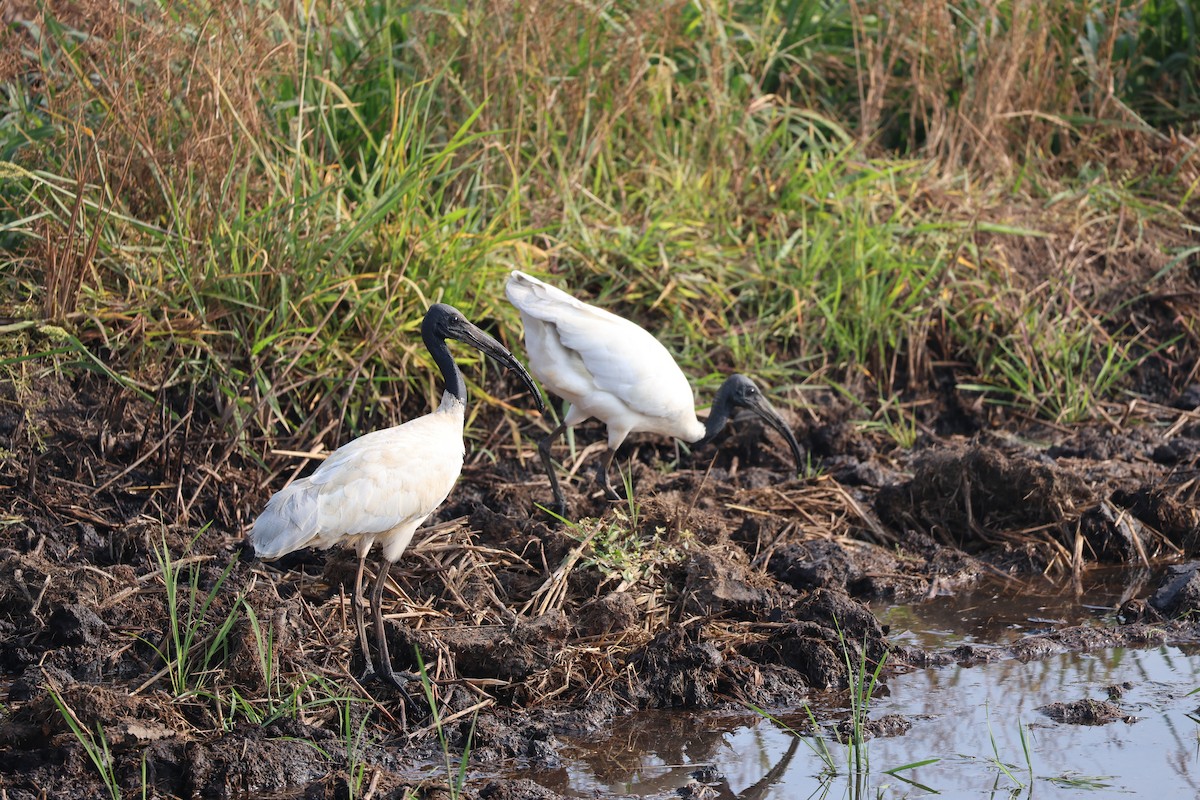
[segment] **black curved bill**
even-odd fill
[[[786,440],[792,452],[795,461],[797,473],[803,473],[803,461],[801,449],[791,430],[780,415],[761,393],[757,393],[747,399],[746,407],[755,413]]]
[[[532,377],[521,362],[501,344],[487,333],[465,319],[461,328],[457,328],[450,333],[452,337],[473,347],[517,374],[533,396],[539,413],[545,411],[542,395]]]

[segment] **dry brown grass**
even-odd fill
[[[29,23],[10,29],[0,79],[23,81],[32,88],[31,100],[67,130],[69,177],[80,186],[99,185],[116,191],[109,204],[119,202],[123,212],[152,224],[175,216],[174,204],[185,205],[192,230],[178,233],[203,234],[236,202],[239,183],[230,177],[250,167],[260,155],[253,150],[264,128],[274,124],[262,102],[261,85],[264,76],[294,67],[295,53],[276,28],[277,17],[259,5],[223,0],[201,7],[190,4],[171,5],[171,17],[152,4],[133,7],[97,0],[70,2],[55,0],[37,5],[13,4],[0,13]],[[50,140],[25,152],[23,161],[34,164],[59,161],[37,147],[63,148],[62,140]],[[72,231],[47,230],[46,240],[72,239]],[[52,218],[47,224],[61,226],[61,221]]]
[[[1084,47],[1082,33],[1089,14],[1097,13],[1089,4],[1060,0],[1048,2],[987,0],[956,6],[932,0],[905,0],[900,3],[852,2],[859,62],[859,134],[864,140],[900,138],[938,160],[947,174],[965,169],[978,179],[1007,178],[1031,163],[1054,164],[1066,170],[1092,159],[1121,167],[1130,163],[1155,164],[1157,159],[1145,158],[1147,147],[1158,147],[1173,140],[1144,123],[1115,93],[1124,80],[1125,64],[1113,58],[1117,36],[1136,32],[1134,21],[1111,10],[1118,20],[1101,39]]]
[[[506,141],[506,153],[495,179],[510,182],[531,167],[547,175],[559,175],[559,191],[586,190],[587,175],[611,155],[614,127],[644,129],[638,121],[647,115],[670,113],[671,93],[680,89],[656,54],[667,53],[684,44],[680,23],[684,3],[677,0],[663,5],[595,8],[585,4],[538,1],[531,3],[506,2],[473,4],[464,16],[415,12],[416,26],[429,35],[413,41],[414,50],[428,74],[435,74],[447,61],[447,48],[456,48],[451,79],[458,95],[448,106],[463,117],[482,103],[481,128],[500,132]],[[551,222],[554,210],[538,196],[531,197],[535,226]]]

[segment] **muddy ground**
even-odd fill
[[[560,524],[535,507],[550,495],[536,460],[537,419],[508,420],[488,411],[476,425],[464,476],[433,524],[394,568],[386,597],[391,650],[398,668],[414,669],[420,651],[454,755],[473,729],[470,776],[497,775],[505,765],[554,767],[564,733],[600,731],[631,709],[725,709],[750,704],[783,708],[847,683],[843,644],[890,669],[1004,658],[1036,659],[1058,651],[1197,639],[1200,578],[1181,566],[1122,605],[1109,625],[1059,629],[995,650],[928,651],[892,646],[867,601],[907,602],[960,589],[985,575],[1024,576],[1044,573],[1066,582],[1096,563],[1186,564],[1200,549],[1200,516],[1196,509],[1200,391],[1115,407],[1105,425],[1049,426],[945,399],[921,410],[920,434],[911,450],[844,422],[850,411],[832,393],[810,392],[800,412],[786,412],[817,473],[805,480],[787,476],[787,447],[753,421],[739,419],[718,445],[689,453],[652,436],[628,444],[618,459],[631,470],[636,502],[608,504],[589,482],[601,430],[586,425],[562,460],[581,477],[565,485],[578,525]],[[0,420],[0,667],[4,702],[0,739],[0,785],[6,798],[110,796],[80,739],[103,740],[111,753],[114,781],[127,796],[176,797],[305,796],[439,796],[446,783],[427,767],[442,757],[422,688],[412,684],[409,698],[367,677],[349,621],[355,562],[352,552],[302,551],[270,564],[253,561],[240,546],[244,527],[292,471],[313,465],[287,455],[270,458],[287,470],[273,475],[208,430],[178,398],[143,399],[94,375],[4,387]],[[161,550],[165,542],[183,609],[194,582],[200,600],[213,594],[180,677]],[[557,797],[533,783],[482,777],[468,783],[469,797]]]

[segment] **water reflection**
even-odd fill
[[[1149,650],[1116,649],[1082,654],[1064,654],[1029,663],[1007,661],[974,668],[953,667],[916,672],[893,679],[890,696],[879,701],[877,712],[893,711],[917,718],[907,736],[870,742],[872,763],[884,769],[932,756],[951,761],[912,771],[911,777],[941,790],[969,788],[968,778],[979,771],[973,762],[999,754],[1000,760],[1027,770],[1019,725],[1026,726],[1036,783],[1079,777],[1099,779],[1119,790],[1141,794],[1156,791],[1168,797],[1195,797],[1200,786],[1200,765],[1197,761],[1196,699],[1185,695],[1200,684],[1200,658],[1179,647],[1163,647]],[[1057,724],[1036,709],[1052,702],[1107,698],[1109,686],[1120,687],[1119,707],[1137,721],[1094,726]]]
[[[918,604],[894,606],[878,605],[873,609],[882,623],[891,626],[890,638],[894,643],[915,645],[924,648],[952,647],[958,644],[1009,644],[1022,637],[1072,625],[1114,621],[1116,609],[1132,597],[1145,594],[1155,575],[1150,569],[1121,567],[1096,567],[1084,571],[1077,580],[1054,581],[1038,577],[981,580],[977,585]]]
[[[897,712],[914,723],[906,735],[869,741],[870,786],[850,786],[843,749],[830,742],[841,775],[830,782],[810,740],[798,740],[770,722],[751,715],[717,718],[678,713],[642,714],[620,721],[609,740],[576,742],[566,754],[576,759],[555,776],[539,776],[539,781],[561,793],[576,796],[663,796],[686,784],[697,768],[710,763],[715,769],[711,782],[721,798],[902,797],[1060,796],[1067,790],[1085,791],[1088,798],[1141,796],[1200,797],[1200,697],[1186,694],[1200,685],[1200,648],[1165,646],[1146,650],[1120,649],[1057,655],[1029,663],[1007,660],[968,668],[957,666],[916,671],[891,678],[887,695],[876,697],[870,716]],[[1117,703],[1134,721],[1094,726],[1055,723],[1037,709],[1050,703],[1108,699],[1111,686]],[[927,759],[938,762],[889,776],[885,771]],[[1067,614],[1082,618],[1104,612],[1081,603]],[[912,636],[934,636],[917,616]],[[786,723],[805,730],[804,716],[784,717]],[[1035,599],[1014,614],[1022,615],[1042,601]],[[1048,604],[1062,614],[1061,599]],[[1027,761],[1022,731],[1029,746]]]
[[[712,766],[703,780],[717,791],[716,797],[743,800],[758,800],[775,796],[770,792],[787,774],[796,753],[806,748],[802,739],[790,736],[753,714],[714,718],[684,713],[644,714],[624,718],[616,722],[611,737],[598,741],[568,743],[563,755],[576,759],[570,766],[551,775],[538,775],[538,782],[565,795],[594,797],[596,792],[640,796],[656,796],[670,793],[692,781],[692,775]]]

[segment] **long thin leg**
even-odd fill
[[[563,434],[567,428],[565,422],[560,424],[544,437],[539,440],[538,447],[539,454],[549,479],[554,497],[555,506],[554,511],[560,516],[566,516],[567,510],[566,502],[558,481],[551,456],[550,449],[555,440]]]
[[[371,652],[368,645],[364,615],[364,598],[362,592],[362,587],[365,563],[367,552],[361,552],[359,557],[352,603],[359,640],[364,660],[369,669],[372,662]]]
[[[610,448],[605,450],[598,467],[597,474],[597,481],[601,487],[607,499],[611,501],[620,501],[622,499],[613,486],[610,479],[610,467],[616,453],[615,449]]]
[[[379,662],[377,666],[377,673],[379,677],[398,689],[407,699],[407,694],[402,677],[406,680],[416,677],[408,673],[396,674],[391,662],[382,612],[382,600],[383,590],[391,563],[385,560],[380,565],[372,590],[371,602],[372,608],[374,632],[379,656]]]

